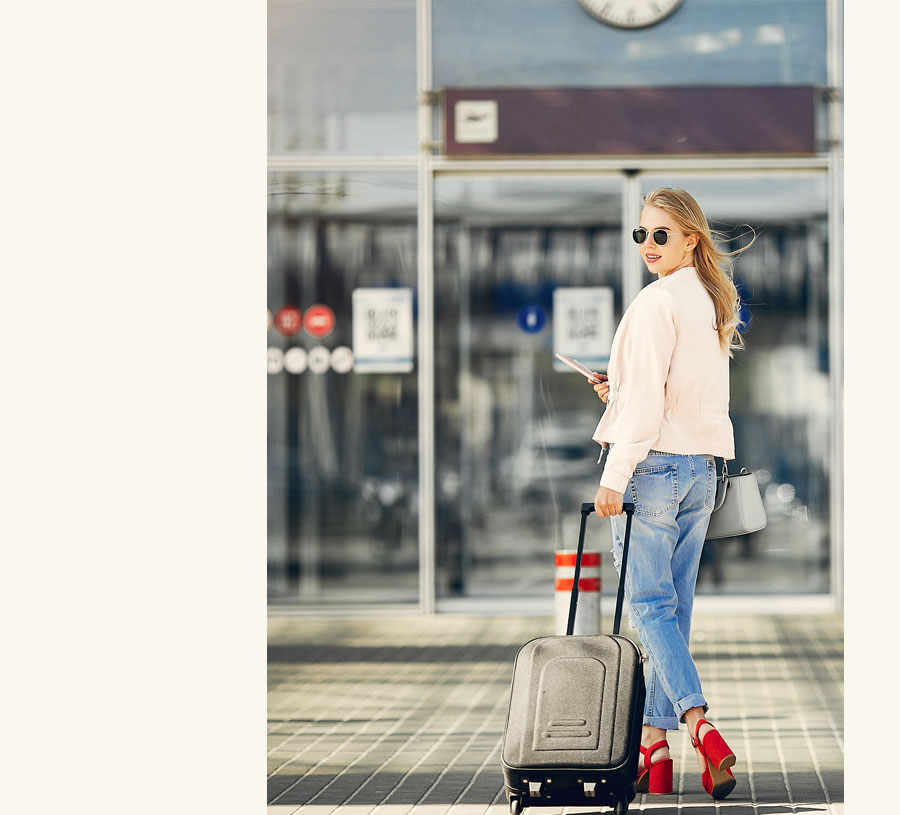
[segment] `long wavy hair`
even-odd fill
[[[740,321],[740,298],[733,280],[733,267],[731,259],[747,249],[756,239],[755,231],[750,242],[735,251],[727,252],[718,248],[705,216],[695,199],[686,190],[670,188],[658,188],[643,195],[642,205],[657,207],[669,213],[683,233],[697,235],[698,243],[693,250],[694,266],[703,285],[713,301],[720,344],[732,356],[734,350],[744,348],[744,342],[739,331]]]

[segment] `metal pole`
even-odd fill
[[[471,533],[473,517],[473,502],[476,496],[474,467],[472,451],[473,441],[469,417],[475,413],[469,413],[463,399],[467,397],[471,400],[474,394],[471,359],[472,336],[471,313],[471,225],[465,217],[458,221],[458,240],[460,304],[458,334],[459,358],[458,392],[462,417],[460,424],[460,462],[459,466],[461,487],[459,492],[460,516],[459,555],[459,592],[465,596],[468,590],[472,559],[471,544]]]
[[[608,158],[588,158],[480,159],[476,160],[454,159],[432,156],[431,165],[434,173],[440,175],[505,175],[510,177],[531,178],[541,175],[566,176],[603,175],[618,174],[634,168],[636,159]],[[793,173],[820,172],[828,168],[828,155],[821,154],[813,156],[767,157],[718,157],[640,158],[641,172],[706,173],[722,171],[757,175],[760,171]],[[267,169],[272,172],[315,171],[415,170],[419,167],[419,155],[381,156],[377,155],[337,156],[316,156],[300,154],[270,154],[267,158]]]
[[[829,240],[828,274],[829,286],[829,331],[828,336],[831,403],[833,407],[831,429],[831,468],[830,489],[831,589],[836,611],[843,612],[844,552],[844,515],[843,510],[844,488],[843,412],[844,374],[843,364],[844,346],[843,314],[844,306],[843,233],[843,134],[842,130],[843,68],[843,5],[842,0],[829,0],[826,7],[827,23],[827,63],[829,94],[828,138],[830,146],[828,177],[828,218]]]
[[[432,614],[436,611],[435,550],[436,535],[435,522],[434,327],[433,254],[433,208],[432,127],[432,109],[429,97],[432,79],[431,18],[431,0],[416,0],[417,45],[418,155],[418,249],[417,270],[418,310],[417,351],[418,389],[419,514],[419,605],[422,613]]]
[[[437,156],[433,158],[433,168],[436,174],[496,175],[503,174],[512,177],[534,177],[538,175],[573,175],[581,177],[588,174],[634,173],[638,166],[641,173],[693,173],[706,174],[717,171],[756,174],[762,171],[788,172],[792,174],[826,170],[828,165],[828,155],[809,156],[737,157],[617,158],[535,158],[531,159],[482,158],[470,160]],[[286,165],[289,159],[279,157],[280,166]]]
[[[622,249],[622,288],[623,294],[622,315],[642,288],[642,271],[639,253],[634,248],[631,233],[637,223],[640,211],[640,178],[638,173],[634,171],[626,171],[623,182],[622,217],[621,231]]]

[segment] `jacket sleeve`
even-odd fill
[[[623,338],[621,360],[617,373],[613,403],[606,408],[615,411],[616,441],[609,453],[600,484],[617,492],[624,492],[637,464],[644,459],[658,437],[664,411],[667,379],[677,335],[674,302],[670,293],[650,287],[641,292],[632,305],[632,313],[627,333]]]

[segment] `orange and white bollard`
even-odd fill
[[[601,556],[599,551],[583,551],[579,580],[577,608],[573,635],[586,635],[599,634],[601,629],[600,600],[601,580],[600,576]],[[556,550],[555,555],[555,635],[566,635],[577,554],[576,550]]]

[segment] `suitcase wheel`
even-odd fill
[[[628,809],[628,802],[624,800],[620,800],[616,802],[614,811],[615,815],[627,815]]]
[[[524,807],[521,797],[515,794],[508,793],[507,794],[509,805],[509,809],[510,815],[521,815]]]

